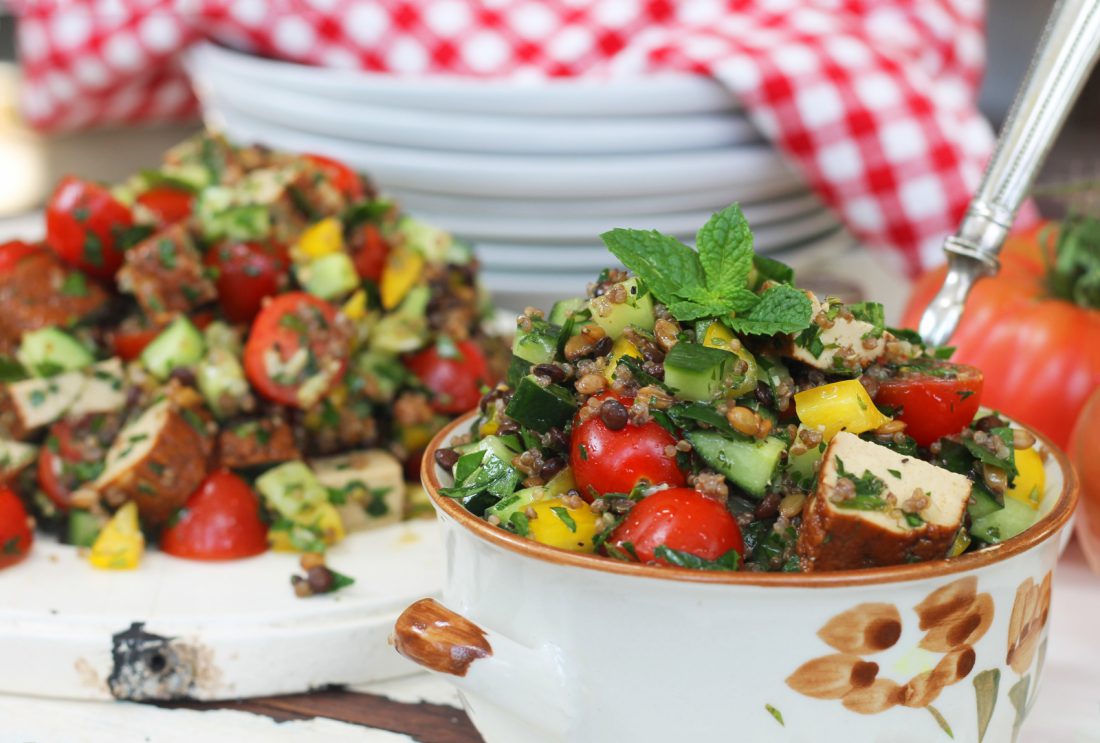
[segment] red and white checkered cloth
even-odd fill
[[[956,228],[994,142],[992,132],[974,104],[984,62],[983,0],[482,0],[16,0],[21,57],[26,75],[24,110],[32,124],[47,130],[194,117],[197,107],[178,62],[179,52],[203,37],[273,57],[304,63],[411,75],[445,73],[484,77],[630,76],[653,71],[691,71],[715,76],[743,103],[756,125],[800,170],[811,185],[866,245],[890,249],[912,273],[941,259],[940,240]]]

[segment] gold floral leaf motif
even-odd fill
[[[976,593],[977,581],[976,577],[968,577],[952,583],[935,591],[914,608],[920,618],[920,628],[927,633],[920,643],[921,648],[935,652],[947,653],[957,648],[975,644],[988,630],[992,623],[994,612],[994,603],[989,593]]]
[[[1044,627],[1048,619],[1051,589],[1051,572],[1048,572],[1039,586],[1030,577],[1023,581],[1018,588],[1009,623],[1008,646],[1006,661],[1017,674],[1023,675],[1031,665]]]
[[[820,699],[840,699],[853,690],[868,687],[875,681],[879,668],[877,663],[865,661],[857,656],[846,654],[834,654],[811,660],[799,667],[786,679],[786,683],[795,691],[804,695]]]
[[[864,603],[856,606],[833,617],[817,632],[818,636],[829,645],[842,653],[858,655],[867,655],[883,651],[893,646],[900,637],[902,628],[900,615],[894,605],[885,603]]]
[[[842,701],[843,706],[852,711],[862,714],[877,714],[893,707],[900,703],[903,697],[903,687],[890,679],[876,679],[871,685],[858,689],[854,689],[843,696]]]

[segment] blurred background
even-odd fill
[[[0,0],[0,219],[7,233],[24,233],[38,224],[33,211],[41,207],[53,183],[66,173],[114,183],[159,159],[164,150],[199,128],[200,123],[107,128],[52,135],[35,134],[23,123],[19,108],[20,69],[15,36],[17,21],[9,6]],[[797,265],[802,282],[818,291],[853,299],[864,298],[884,302],[889,321],[899,318],[911,281],[899,266],[863,249],[841,231],[839,225],[807,191],[792,194],[787,202],[767,202],[764,216],[776,222],[763,227],[765,237],[776,241],[775,254]],[[532,270],[542,270],[539,254],[529,250],[533,245],[545,255],[580,255],[583,247],[591,257],[599,249],[568,234],[539,244],[539,222],[527,220],[524,229],[516,228],[510,214],[492,213],[507,209],[507,200],[487,209],[487,216],[463,215],[451,200],[398,191],[397,195],[409,208],[474,241],[486,266],[486,281],[504,309],[519,309],[528,304],[541,304],[562,293],[583,289],[582,274],[543,276],[542,285],[524,284],[515,265],[533,257]],[[1002,122],[1053,0],[990,0],[987,13],[988,59],[980,97],[980,108],[996,127]],[[1095,131],[1100,109],[1100,80],[1091,80],[1039,181],[1092,175],[1093,157],[1099,153]],[[208,118],[224,125],[237,102],[216,89],[207,95]],[[229,133],[256,125],[246,107],[241,107],[240,120],[228,127]],[[599,261],[598,255],[580,262],[589,274]],[[746,147],[763,141],[751,133],[745,135]],[[697,205],[698,213],[718,207],[710,203]],[[645,211],[643,198],[632,212]],[[587,223],[582,218],[573,228],[582,230]],[[762,221],[746,210],[753,225]],[[802,208],[791,220],[785,213]],[[1047,204],[1043,211],[1057,210],[1057,205]]]

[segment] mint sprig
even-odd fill
[[[675,239],[655,231],[616,229],[603,234],[602,238],[610,251],[643,282],[677,320],[688,321],[709,317],[726,317],[735,331],[747,334],[796,333],[809,326],[812,312],[811,302],[803,293],[788,285],[772,286],[760,296],[751,290],[750,281],[754,266],[753,235],[737,203],[715,213],[696,234],[697,252]],[[792,273],[779,262],[768,260],[769,272],[788,276]]]

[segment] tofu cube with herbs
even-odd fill
[[[177,315],[188,313],[199,306],[217,298],[216,288],[204,270],[202,255],[194,239],[184,224],[180,223],[168,227],[143,241],[126,253],[125,263],[118,275],[119,288],[134,295],[144,311],[157,322],[167,322]]]
[[[806,501],[797,549],[804,571],[848,570],[903,564],[946,557],[962,524],[971,490],[971,481],[965,477],[843,431],[835,435],[824,453],[816,490]]]
[[[845,306],[838,300],[829,297],[823,302],[810,292],[806,292],[812,303],[811,325],[803,331],[790,337],[787,346],[783,349],[784,355],[823,371],[856,375],[884,354],[887,339],[883,325],[881,305],[873,303]]]
[[[381,450],[362,450],[338,456],[312,460],[310,464],[319,483],[328,490],[330,501],[335,505],[348,532],[377,528],[398,522],[403,518],[405,503],[405,484],[401,463],[389,453]]]

